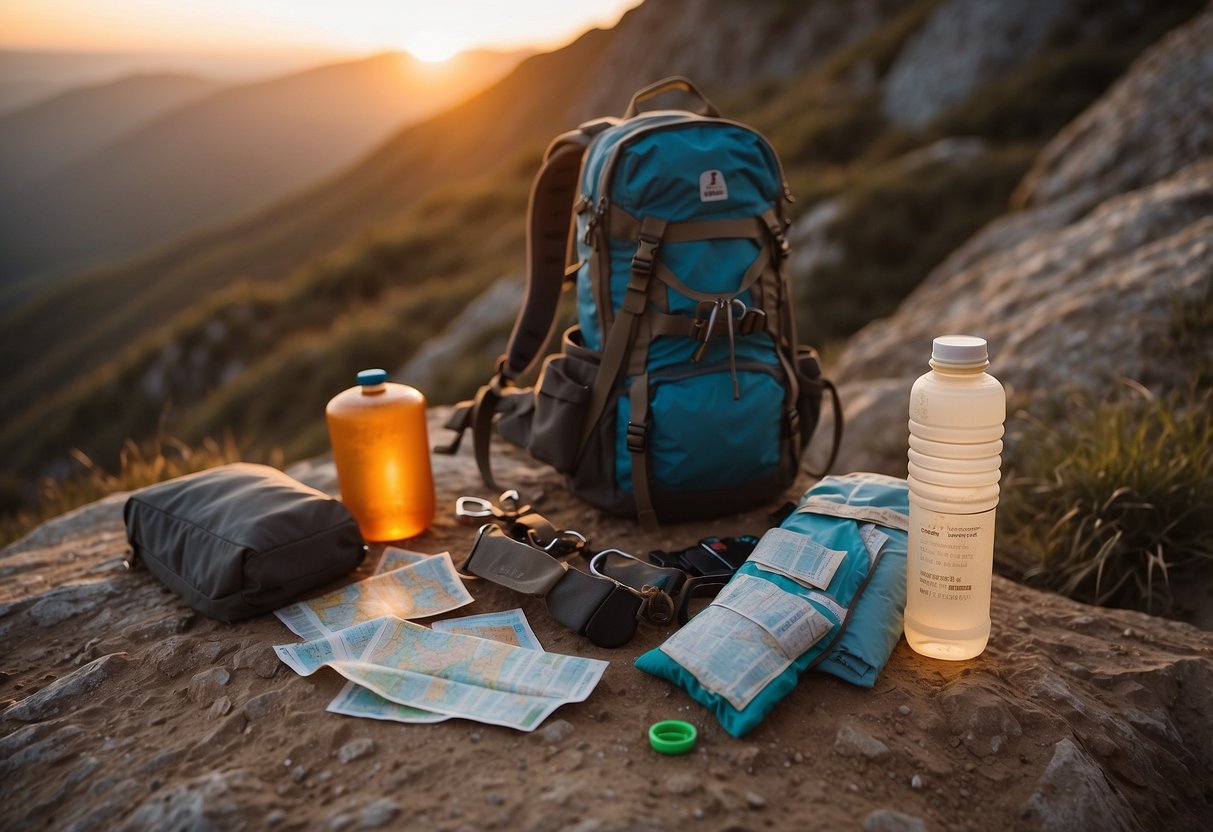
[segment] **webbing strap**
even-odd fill
[[[665,219],[647,216],[642,224],[636,254],[633,258],[631,276],[618,314],[608,334],[601,361],[591,392],[579,446],[579,454],[583,453],[593,432],[603,415],[608,400],[617,380],[629,347],[635,336],[637,321],[646,309],[649,282],[654,271],[661,268],[657,255],[666,225]]]
[[[767,232],[771,268],[763,274],[769,278],[764,294],[769,290],[779,313],[774,318],[768,317],[768,323],[776,340],[776,353],[787,378],[785,402],[786,426],[793,459],[799,461],[803,450],[800,426],[803,415],[799,412],[800,400],[800,384],[795,365],[797,344],[794,305],[786,273],[788,266],[789,246],[785,233],[785,224],[779,211],[772,207],[762,212],[760,218]]]
[[[832,468],[837,458],[840,449],[844,427],[844,416],[839,396],[835,386],[830,380],[823,377],[821,381],[824,389],[829,391],[831,397],[834,421],[832,435],[832,443],[830,455],[823,469],[819,472],[814,472],[806,467],[806,472],[811,476],[818,479],[825,477]]]
[[[649,382],[647,373],[641,373],[633,378],[629,393],[630,397],[629,423],[627,427],[627,448],[631,455],[632,488],[639,521],[645,531],[654,531],[658,526],[650,486],[648,466],[648,428],[647,424],[649,397]]]
[[[682,295],[697,301],[715,301],[721,298],[721,294],[698,291],[689,287],[663,263],[657,262],[654,271],[656,277],[667,286]],[[755,284],[763,274],[771,265],[768,247],[764,244],[759,250],[757,255],[744,274],[740,283],[735,291],[734,296],[741,294]]]
[[[473,400],[472,413],[472,427],[474,455],[485,486],[494,490],[501,490],[492,475],[491,466],[490,451],[492,424],[493,417],[501,398],[495,384],[481,386]]]
[[[653,336],[685,337],[698,342],[710,339],[727,336],[727,331],[722,326],[709,331],[706,317],[694,316],[683,314],[669,314],[650,310],[648,318]],[[758,310],[750,309],[746,315],[735,322],[735,335],[750,335],[766,331],[774,336],[774,322],[768,319],[765,314],[759,314]]]
[[[768,233],[765,217],[753,217],[741,218],[669,222],[664,239],[665,243],[677,243],[717,239],[762,239]],[[635,240],[642,222],[628,211],[613,203],[610,207],[609,226],[610,236],[620,239]]]
[[[533,367],[550,337],[564,280],[570,233],[570,211],[573,204],[582,157],[592,136],[579,129],[559,135],[549,146],[542,166],[533,183],[528,202],[527,257],[527,283],[524,301],[509,339],[502,371],[507,381],[519,377]]]
[[[481,386],[472,400],[461,402],[453,409],[444,427],[455,432],[454,438],[445,445],[435,445],[433,452],[447,455],[454,455],[461,445],[465,431],[472,430],[474,456],[479,471],[486,487],[501,491],[492,474],[490,453],[491,437],[495,416],[500,413],[504,416],[515,414],[532,402],[532,388],[502,387],[499,374],[495,373],[491,383]]]

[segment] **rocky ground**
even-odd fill
[[[301,679],[278,661],[270,646],[298,640],[271,615],[230,626],[195,614],[147,573],[126,571],[120,494],[46,524],[0,553],[0,829],[327,829],[396,828],[457,830],[786,829],[1201,829],[1213,819],[1213,636],[1189,626],[1140,614],[1091,608],[995,579],[991,646],[979,660],[956,664],[927,660],[900,644],[874,690],[858,689],[826,675],[810,674],[755,732],[740,741],[725,734],[709,714],[672,686],[631,667],[634,657],[663,641],[669,631],[644,624],[631,645],[603,650],[551,623],[541,603],[477,581],[468,585],[476,601],[457,615],[523,607],[546,650],[608,659],[611,667],[587,701],[560,709],[532,734],[459,720],[425,727],[334,716],[323,709],[344,683],[332,670]],[[711,523],[670,527],[653,536],[638,534],[633,523],[601,515],[570,497],[555,476],[503,452],[502,478],[541,498],[544,514],[587,533],[593,542],[638,551],[689,544],[701,536],[762,530],[763,511]],[[467,450],[460,457],[436,459],[440,512],[434,529],[408,544],[419,551],[465,554],[475,533],[451,516],[457,494],[483,493]],[[690,720],[701,732],[697,750],[686,757],[663,757],[647,748],[646,728],[664,717]],[[321,460],[290,469],[296,477],[330,491],[335,486],[331,463]],[[369,575],[375,553],[351,578]]]
[[[733,740],[680,691],[631,667],[636,656],[662,642],[669,631],[646,624],[624,649],[602,650],[551,623],[541,602],[473,581],[474,604],[458,615],[522,607],[546,650],[609,659],[610,668],[586,702],[563,707],[532,735],[463,721],[408,726],[332,715],[323,710],[344,682],[328,669],[303,679],[278,662],[271,645],[297,640],[271,615],[228,626],[195,614],[145,571],[126,572],[120,494],[45,524],[0,554],[0,829],[357,829],[712,830],[847,829],[1196,830],[1213,826],[1213,636],[1192,626],[1134,613],[1093,608],[994,579],[992,639],[983,657],[956,664],[928,660],[899,645],[873,691],[811,673],[751,736]],[[862,470],[904,456],[905,394],[923,369],[931,336],[959,328],[988,335],[997,373],[1023,394],[1061,382],[1100,386],[1110,374],[1170,370],[1156,361],[1168,321],[1159,307],[1201,297],[1213,275],[1213,188],[1211,10],[1151,50],[1117,86],[1047,147],[1020,192],[1023,210],[991,225],[940,267],[894,318],[861,331],[837,363],[849,424],[839,470]],[[586,533],[595,545],[636,551],[687,546],[703,536],[762,531],[765,511],[641,535],[633,522],[606,517],[571,498],[555,475],[502,451],[499,479],[524,490],[550,518]],[[463,558],[475,533],[452,518],[455,496],[482,492],[467,448],[459,457],[435,459],[441,511],[434,528],[408,546]],[[648,725],[665,718],[688,719],[701,731],[698,748],[685,757],[659,757],[645,743]],[[296,477],[331,492],[335,486],[332,465],[321,459],[290,469]],[[376,553],[351,578],[369,575]]]

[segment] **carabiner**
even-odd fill
[[[485,499],[472,496],[462,496],[457,498],[455,510],[457,521],[465,525],[478,525],[480,521],[497,516],[493,504]]]

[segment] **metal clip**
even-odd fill
[[[672,623],[675,617],[676,609],[675,603],[671,596],[660,588],[650,585],[645,585],[640,591],[645,600],[641,608],[641,614],[652,623],[663,626]]]
[[[528,542],[535,547],[555,556],[564,557],[580,552],[588,543],[588,538],[579,532],[569,529],[560,530],[557,535],[545,544],[538,538],[533,529],[527,531]]]
[[[740,321],[737,330],[738,334],[749,335],[762,331],[765,327],[766,315],[765,311],[755,307],[751,307],[745,312]]]
[[[720,298],[711,302],[711,309],[700,345],[692,355],[692,361],[697,362],[701,361],[712,338],[719,312],[723,309],[728,308],[728,320],[730,335],[733,331],[733,320],[744,318],[749,311],[744,302],[737,298]],[[700,322],[699,314],[699,308],[696,310],[696,323],[692,325],[692,332],[696,334],[699,330],[695,326]],[[740,311],[738,315],[732,314],[735,309]],[[701,303],[700,308],[705,304]]]
[[[510,488],[500,494],[496,504],[487,499],[471,496],[457,497],[455,510],[457,522],[466,525],[477,525],[486,518],[505,523],[511,522],[532,511],[531,505],[522,505],[519,491]]]

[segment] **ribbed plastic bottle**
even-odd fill
[[[423,394],[410,386],[388,382],[385,369],[359,371],[356,385],[331,398],[326,408],[326,419],[337,472],[342,501],[356,518],[364,538],[369,541],[394,541],[416,536],[432,525],[435,511],[435,499]]]
[[[909,410],[908,482],[910,513],[907,567],[907,600],[904,623],[906,640],[916,652],[937,659],[960,660],[972,658],[985,651],[990,632],[990,604],[996,507],[998,502],[1002,443],[1007,402],[1002,385],[984,370],[989,366],[987,344],[983,338],[951,334],[934,339],[929,371],[913,384]]]

